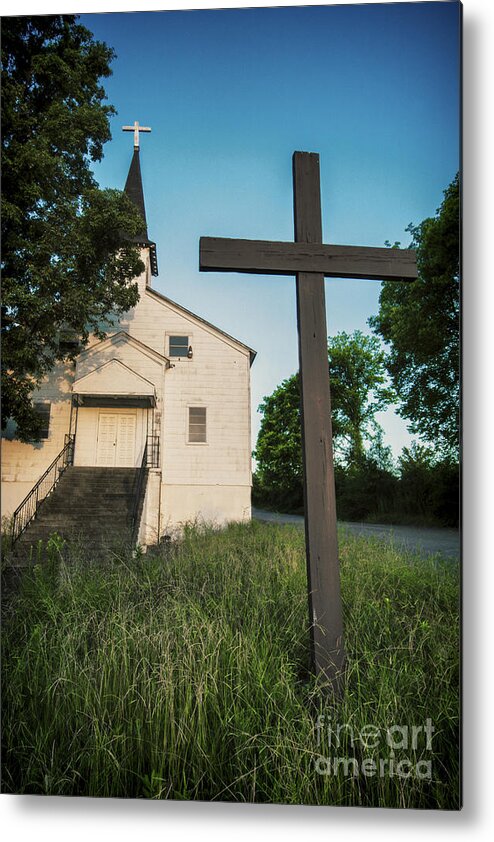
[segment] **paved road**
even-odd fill
[[[347,522],[339,522],[340,526],[347,529],[350,533],[392,541],[408,549],[421,552],[428,555],[439,553],[445,557],[458,559],[460,555],[460,540],[458,530],[447,528],[427,528],[393,525],[370,524]],[[302,515],[295,515],[275,513],[253,508],[252,513],[255,519],[268,522],[281,523],[290,523],[303,525],[304,519]]]

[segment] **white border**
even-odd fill
[[[418,833],[440,839],[486,838],[489,825],[494,826],[490,721],[494,698],[492,674],[492,599],[489,586],[493,584],[494,557],[491,548],[493,454],[492,369],[492,345],[494,309],[494,286],[492,252],[493,201],[492,102],[494,11],[492,0],[464,0],[464,301],[463,305],[464,487],[464,794],[465,808],[459,813],[243,805],[10,796],[0,798],[1,819],[7,838],[33,837],[38,841],[87,842],[88,835],[97,840],[113,835],[123,842],[146,836],[150,838],[236,840],[325,840],[342,835],[347,839],[383,840],[415,840]],[[116,11],[301,5],[295,2],[209,2],[172,3],[149,0],[143,3],[102,0],[98,2],[38,2],[3,0],[2,15]],[[328,5],[314,1],[308,5]]]

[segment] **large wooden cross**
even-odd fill
[[[324,277],[355,278],[401,281],[413,281],[417,276],[415,252],[411,250],[330,245],[322,245],[319,157],[316,153],[295,152],[293,158],[295,243],[202,237],[200,241],[200,269],[207,271],[228,271],[265,274],[296,275],[301,397],[306,547],[312,654],[318,676],[336,696],[341,692],[345,660],[337,537],[325,302]]]

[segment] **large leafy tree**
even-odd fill
[[[348,465],[356,465],[365,455],[364,440],[372,441],[377,437],[381,440],[382,431],[375,417],[377,412],[384,410],[393,401],[394,393],[388,386],[385,368],[385,356],[380,343],[376,337],[368,336],[357,330],[352,334],[341,332],[328,342],[328,352],[335,448]]]
[[[103,144],[110,138],[109,117],[115,110],[104,103],[105,93],[99,79],[109,76],[113,51],[106,44],[94,41],[92,34],[72,16],[2,18],[2,262],[3,284],[2,315],[2,427],[10,416],[17,424],[17,435],[24,440],[35,436],[40,424],[31,405],[32,390],[64,355],[59,332],[69,330],[85,342],[93,331],[100,336],[109,313],[119,314],[137,303],[137,285],[131,282],[143,269],[136,246],[131,243],[143,224],[138,211],[123,192],[99,189],[90,170],[91,162],[101,160]]]
[[[258,409],[263,415],[254,454],[257,464],[254,491],[260,491],[262,497],[284,508],[291,508],[301,506],[303,498],[302,451],[301,440],[300,409],[300,382],[298,372],[281,383],[271,395],[265,397]]]
[[[355,466],[365,458],[364,442],[381,441],[381,430],[375,418],[376,413],[386,407],[393,400],[393,392],[387,387],[383,352],[378,339],[356,330],[353,334],[341,333],[328,341],[328,370],[331,386],[333,440],[338,459],[348,466]],[[283,382],[259,407],[263,415],[254,455],[257,461],[257,478],[262,490],[280,505],[296,505],[301,502],[302,486],[302,459],[300,417],[300,383],[298,372]]]
[[[435,216],[427,219],[417,226],[411,224],[407,229],[412,235],[411,247],[416,249],[419,277],[413,284],[387,283],[382,285],[379,314],[369,320],[370,325],[389,345],[388,370],[401,402],[399,413],[410,422],[409,429],[425,441],[434,442],[436,449],[446,455],[456,455],[458,450],[459,398],[459,257],[460,251],[459,180],[457,176],[444,192],[444,199]]]

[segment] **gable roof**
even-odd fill
[[[139,340],[127,333],[126,331],[121,330],[108,336],[104,339],[94,344],[80,352],[79,358],[84,358],[100,352],[111,345],[125,343],[131,345],[144,354],[161,363],[169,364],[169,358],[156,351]]]
[[[179,311],[230,342],[231,342],[248,352],[250,357],[250,364],[251,366],[257,354],[257,352],[239,340],[224,331],[166,296],[149,286],[146,286],[146,293],[177,309]]]
[[[75,394],[106,394],[110,392],[114,395],[147,395],[156,396],[154,384],[117,359],[111,359],[74,381],[72,389]],[[121,374],[125,374],[125,381],[122,380]]]

